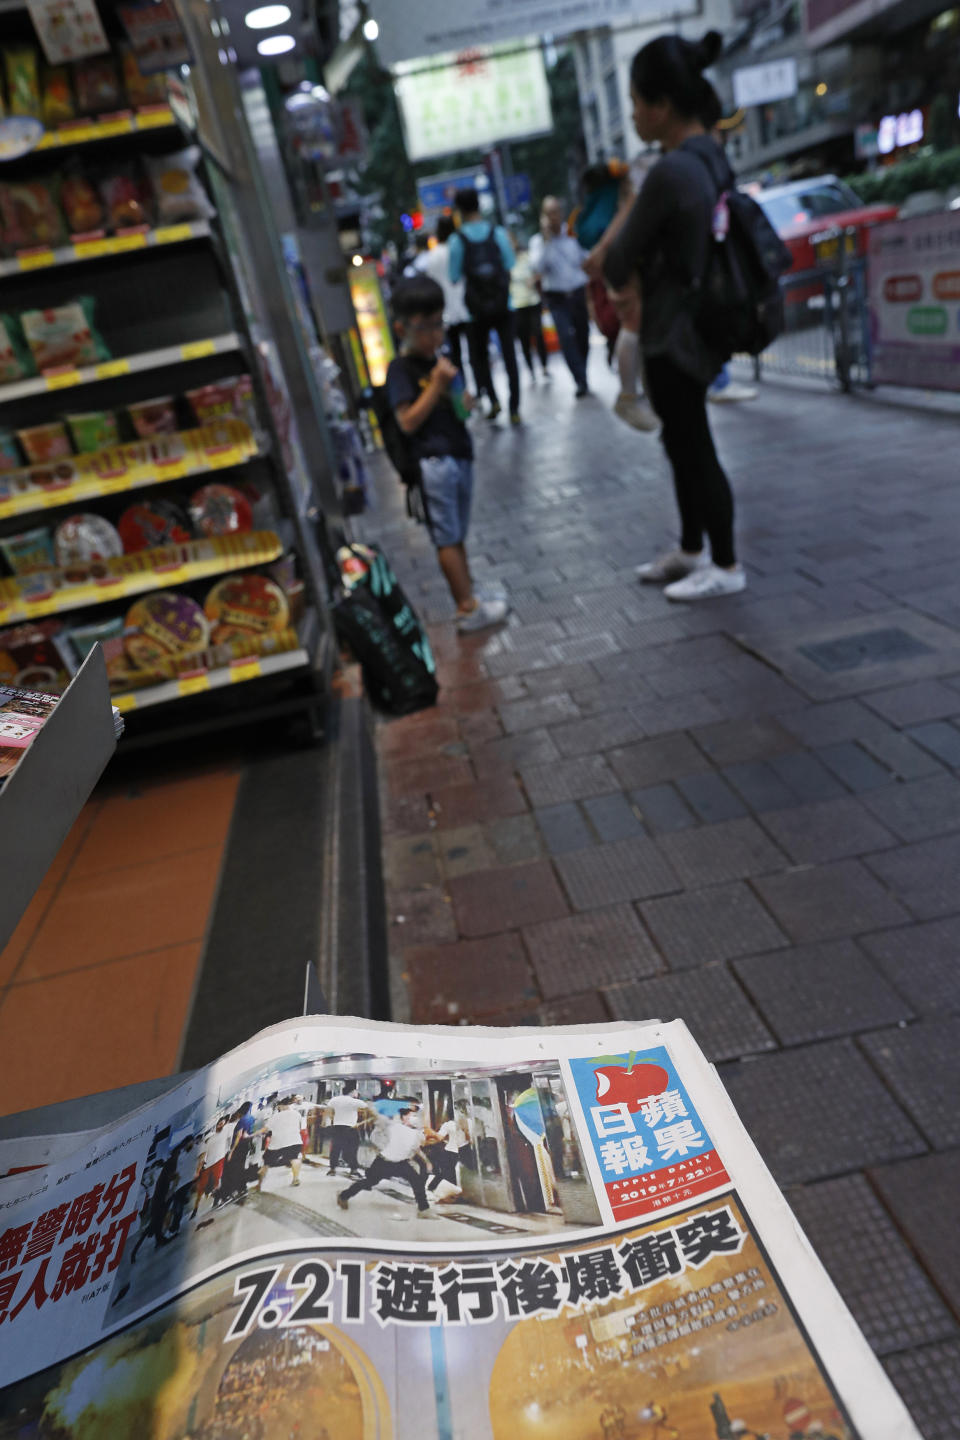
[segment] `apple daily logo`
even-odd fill
[[[594,1151],[614,1212],[623,1215],[631,1202],[630,1213],[645,1213],[710,1190],[727,1179],[718,1155],[664,1046],[649,1051],[572,1060],[570,1065],[587,1122]]]

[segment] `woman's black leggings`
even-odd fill
[[[697,552],[702,549],[704,533],[708,536],[713,561],[717,566],[730,567],[736,562],[733,537],[734,505],[729,482],[717,456],[707,414],[707,388],[677,367],[671,360],[663,356],[652,356],[645,359],[646,390],[652,406],[662,423],[662,441],[673,470],[676,496],[681,519],[681,546],[686,551]]]

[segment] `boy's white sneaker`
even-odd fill
[[[659,428],[660,421],[650,406],[636,395],[620,393],[613,407],[613,413],[627,424],[639,430],[649,432]]]
[[[509,605],[505,599],[483,598],[477,594],[477,605],[473,610],[458,617],[457,628],[462,633],[472,633],[502,623],[509,613]]]
[[[474,594],[480,600],[496,600],[508,601],[508,590],[503,582],[493,578],[489,578],[476,583],[474,587]]]
[[[671,601],[686,602],[732,595],[743,591],[746,586],[746,576],[742,566],[738,565],[731,570],[723,569],[710,563],[666,587],[663,594]]]
[[[658,557],[654,560],[638,566],[635,573],[642,583],[655,584],[666,584],[673,581],[677,581],[710,564],[710,558],[705,550],[695,554],[677,548]]]

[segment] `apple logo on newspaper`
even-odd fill
[[[606,1105],[625,1105],[630,1112],[639,1111],[643,1102],[653,1096],[660,1095],[668,1088],[670,1081],[667,1071],[657,1064],[641,1060],[637,1064],[635,1052],[631,1052],[624,1066],[622,1056],[600,1056],[591,1062],[595,1068],[596,1082],[596,1100]]]

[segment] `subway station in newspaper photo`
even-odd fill
[[[358,1247],[274,1253],[206,1282],[120,1335],[8,1389],[0,1398],[0,1437],[52,1440],[391,1440],[728,1440],[732,1436],[793,1440],[855,1440],[855,1436],[734,1193],[669,1216],[595,1236],[589,1244],[510,1243],[476,1254],[371,1253]]]
[[[353,1237],[411,1242],[479,1242],[488,1237],[517,1238],[597,1226],[601,1219],[559,1067],[554,1060],[465,1070],[454,1062],[339,1055],[309,1059],[277,1071],[240,1077],[228,1095],[196,1101],[155,1132],[140,1177],[139,1215],[116,1273],[109,1312],[110,1324],[134,1313],[240,1252],[284,1241]]]

